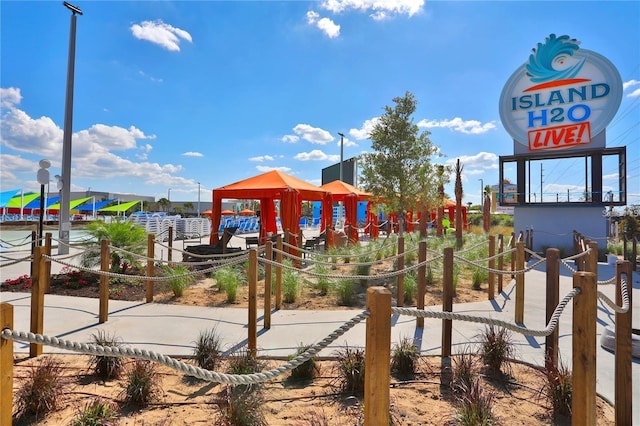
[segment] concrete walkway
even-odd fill
[[[198,307],[138,302],[110,301],[108,323],[98,324],[98,300],[50,295],[45,295],[44,334],[78,342],[88,342],[92,334],[102,330],[115,334],[128,346],[174,356],[188,356],[193,354],[194,343],[202,331],[215,328],[222,339],[229,353],[246,345],[248,314],[247,309]],[[258,347],[260,357],[285,357],[294,353],[300,344],[314,344],[362,311],[358,310],[313,311],[297,310],[272,311],[272,329],[263,329],[262,312],[262,308],[258,312]],[[417,328],[415,318],[407,316],[393,316],[392,321],[392,342],[397,342],[404,337],[412,337],[424,355],[439,355],[441,343],[441,320],[425,319],[425,328]],[[597,390],[603,396],[614,402],[614,355],[598,346],[605,326],[614,325],[615,313],[606,305],[599,301],[597,327]],[[525,324],[529,329],[545,329],[545,274],[543,270],[532,270],[525,275]],[[512,280],[494,300],[454,305],[454,311],[462,313],[514,322],[515,285]],[[516,348],[516,358],[539,365],[544,364],[544,337],[535,338],[512,333]],[[453,321],[454,352],[477,348],[478,336],[484,328],[482,324],[460,321]],[[1,301],[11,303],[15,311],[15,330],[29,331],[30,294],[1,292]],[[571,346],[572,302],[561,316],[559,344],[562,362],[571,367]],[[346,344],[363,347],[365,343],[365,325],[363,321],[321,352],[320,356],[330,356]],[[632,367],[633,385],[634,424],[640,424],[640,360],[635,359]],[[633,284],[633,328],[640,328],[640,279],[634,273]],[[560,294],[561,300],[572,288],[571,272],[561,265]],[[614,276],[614,267],[599,263],[599,280],[606,280]],[[599,289],[615,301],[613,285],[601,285]],[[15,341],[14,348],[17,353],[28,353],[28,344]],[[45,353],[59,353],[64,351],[44,346]],[[441,307],[428,308],[437,312]],[[3,268],[3,276],[8,272]]]

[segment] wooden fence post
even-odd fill
[[[511,271],[515,271],[516,257],[513,252],[510,255],[510,263]],[[510,249],[515,249],[516,247],[516,243],[515,232],[512,232],[511,235],[510,245]],[[516,278],[514,274],[512,274],[512,278]]]
[[[264,323],[263,327],[266,329],[270,329],[271,321],[271,302],[272,280],[272,266],[271,262],[273,258],[273,242],[267,239],[265,246],[265,258],[267,261],[264,266],[264,271],[265,275],[264,282],[264,311],[263,315],[264,319]]]
[[[488,300],[494,300],[495,296],[495,272],[493,271],[495,268],[495,259],[492,257],[495,256],[495,235],[490,235],[489,238],[489,255],[490,259],[488,262],[488,266],[489,270],[488,275]]]
[[[13,339],[6,339],[0,338],[0,425],[12,425],[13,397],[13,351],[14,343]],[[8,329],[13,330],[14,326],[14,317],[13,306],[7,302],[0,305],[0,330]]]
[[[168,249],[167,258],[168,262],[172,262],[172,256],[173,238],[174,240],[173,232],[173,228],[171,225],[168,229]]]
[[[49,256],[51,256],[52,248],[52,232],[51,234],[50,232],[45,234],[45,239],[44,244],[46,251],[45,249],[45,254]],[[47,262],[46,275],[50,277],[51,275],[51,262]],[[46,283],[46,287],[44,290],[45,293],[48,293],[50,289],[50,278]]]
[[[522,324],[524,323],[524,274],[520,272],[516,276],[516,289],[515,318],[515,322]],[[521,240],[516,243],[516,270],[519,271],[523,271],[525,266],[524,244]]]
[[[276,310],[280,310],[282,302],[282,268],[283,256],[282,252],[283,246],[282,236],[278,234],[276,244],[278,252],[277,251],[276,260],[278,266],[276,266],[276,278],[275,301],[275,306]]]
[[[34,273],[37,269],[38,280],[32,280],[31,312],[30,323],[30,332],[37,334],[43,334],[44,289],[46,286],[46,267],[45,260],[42,256],[45,252],[45,247],[40,246],[35,248],[34,261]],[[36,357],[42,355],[43,348],[42,344],[30,343],[30,357]]]
[[[390,369],[391,323],[391,294],[389,290],[383,287],[369,287],[367,291],[367,307],[371,315],[366,321],[366,338],[365,359],[364,422],[365,426],[389,425],[390,399]]]
[[[100,275],[99,292],[100,299],[99,302],[99,323],[105,323],[108,319],[109,291],[109,276],[105,275]],[[106,239],[101,240],[101,247],[100,266],[102,272],[110,272],[110,251],[109,247],[110,241]]]
[[[397,276],[397,287],[396,304],[399,308],[404,306],[404,273],[402,273]],[[405,262],[404,255],[404,236],[399,236],[397,241],[398,245],[397,271],[400,271],[404,269]]]
[[[454,264],[452,247],[448,247],[444,249],[443,268],[443,312],[452,312],[452,308],[454,291],[453,274]],[[452,335],[452,320],[442,319],[442,357],[448,357],[451,355]]]
[[[153,234],[149,234],[147,242],[147,277],[154,277],[154,251],[155,247]],[[151,280],[147,280],[146,285],[146,302],[149,303],[153,302],[154,294],[154,282]]]
[[[580,293],[574,297],[573,309],[572,362],[573,371],[572,376],[572,426],[596,425],[596,331],[597,309],[597,296],[596,275],[590,272],[576,272],[573,277],[573,288],[580,288]]]
[[[585,260],[585,269],[587,272],[591,272],[597,275],[598,275],[598,270],[597,266],[598,262],[598,243],[594,241],[589,241],[587,247],[591,249]]]
[[[502,234],[498,234],[498,251],[499,255],[498,262],[498,270],[504,271],[504,238]],[[500,273],[497,278],[498,283],[498,287],[497,289],[498,293],[502,293],[503,289],[503,280],[504,274]]]
[[[559,302],[559,279],[560,273],[559,250],[555,248],[548,248],[546,251],[546,323],[548,324],[556,307]],[[559,336],[558,325],[554,331],[545,338],[545,365],[549,371],[553,371],[557,370],[558,364],[558,338]]]
[[[426,265],[423,265],[418,268],[417,273],[417,309],[424,310],[425,304],[424,300],[426,291]],[[418,264],[423,264],[426,260],[427,248],[427,244],[425,240],[419,242],[418,259]],[[424,327],[424,317],[416,317],[416,326],[422,328]]]
[[[36,247],[37,247],[41,245],[37,237],[37,235],[36,231],[32,231],[31,234],[31,255],[35,257],[35,253]],[[34,280],[33,276],[37,273],[36,268],[34,263],[32,262],[30,266],[30,274],[32,278],[32,282]],[[626,244],[625,246],[625,252],[626,250]]]
[[[627,290],[629,305],[629,310],[625,313],[615,313],[615,387],[615,425],[629,425],[633,423],[632,410],[632,396],[633,392],[632,381],[632,299],[632,264],[628,261],[618,261],[616,264],[616,304],[621,307],[623,303],[622,297],[621,286],[624,273],[627,286]]]
[[[248,348],[251,356],[255,357],[257,354],[257,265],[257,250],[252,248],[249,252],[248,289],[249,294],[248,305]]]

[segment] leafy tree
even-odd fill
[[[398,212],[401,221],[406,210],[422,205],[436,204],[435,170],[430,158],[439,152],[437,147],[431,143],[428,130],[420,132],[412,117],[416,109],[417,101],[412,93],[406,92],[404,96],[394,98],[395,107],[385,106],[385,113],[380,116],[369,136],[372,143],[372,152],[363,155],[362,177],[363,187],[375,196],[383,199],[389,211]]]
[[[94,267],[100,265],[100,241],[104,239],[110,240],[110,246],[121,248],[129,252],[137,254],[144,255],[146,251],[146,245],[147,235],[144,228],[128,221],[117,220],[110,223],[106,223],[101,221],[92,222],[87,225],[87,232],[97,241],[90,244],[89,249],[85,251],[82,257],[82,264],[87,267]],[[131,265],[135,264],[138,260],[134,255],[111,249],[111,262],[110,271],[120,273],[125,272]]]
[[[184,212],[187,213],[191,212],[194,210],[194,206],[192,202],[185,202],[183,205]]]

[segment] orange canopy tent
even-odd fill
[[[210,238],[210,244],[215,244],[219,241],[218,232],[220,224],[221,208],[223,199],[258,199],[260,203],[260,241],[266,241],[268,233],[277,234],[275,205],[274,200],[280,200],[280,216],[282,228],[295,235],[298,234],[302,200],[323,202],[321,231],[331,226],[332,199],[330,193],[316,186],[297,178],[278,171],[274,170],[212,190],[213,205],[212,224],[212,232]],[[327,246],[331,245],[330,236],[327,234]]]
[[[445,217],[448,218],[450,224],[449,227],[455,228],[455,218],[456,202],[449,199],[445,199],[443,207],[442,207],[445,212]],[[468,229],[467,216],[467,208],[463,203],[461,206],[463,229],[466,230]],[[436,221],[436,212],[435,210],[431,212],[431,221]],[[418,212],[417,216],[418,222],[420,219],[422,213]]]
[[[245,216],[251,216],[255,215],[255,211],[254,211],[250,209],[243,209],[238,212],[238,215]],[[223,212],[222,214],[224,214]]]
[[[348,232],[349,241],[354,242],[358,242],[357,215],[357,201],[368,201],[372,195],[353,186],[345,182],[339,180],[335,180],[321,186],[321,188],[329,192],[331,192],[333,201],[342,201],[345,205],[345,222],[349,225]]]

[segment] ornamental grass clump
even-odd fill
[[[354,293],[355,285],[353,279],[344,278],[337,281],[335,288],[338,300],[338,304],[344,306],[352,306],[354,299]]]
[[[391,371],[401,377],[412,377],[415,373],[416,369],[416,365],[420,357],[420,351],[410,338],[404,336],[393,348],[391,358]]]
[[[103,380],[119,379],[124,367],[124,360],[122,356],[114,356],[94,355],[90,357],[89,368],[93,371],[94,375]],[[97,345],[105,347],[118,348],[122,347],[121,339],[114,334],[111,334],[103,330],[97,330],[97,333],[91,335],[91,343]]]
[[[117,404],[98,398],[96,398],[85,404],[71,423],[72,426],[106,426],[117,425],[116,421],[118,410]]]
[[[166,265],[162,268],[167,278],[167,285],[177,298],[183,296],[184,292],[195,279],[193,275],[189,275],[190,271],[186,266],[177,264],[172,266]]]
[[[571,416],[572,412],[572,373],[566,366],[561,363],[559,367],[555,367],[550,365],[546,365],[544,372],[546,379],[544,386],[541,392],[545,393],[552,406],[554,415]]]
[[[344,349],[340,350],[336,353],[337,359],[337,371],[338,369],[337,385],[341,392],[361,397],[364,393],[365,363],[365,353],[364,349],[356,348],[352,348],[347,345]]]
[[[496,375],[504,374],[503,368],[508,368],[509,363],[509,359],[513,357],[515,350],[511,334],[506,328],[491,325],[487,325],[480,337],[480,355],[483,362],[486,367],[489,374]]]
[[[403,287],[403,291],[405,302],[410,303],[416,298],[417,292],[417,279],[414,273],[408,273],[404,276]]]
[[[329,277],[326,276],[329,274],[329,269],[327,265],[319,263],[314,264],[314,273],[318,274],[314,288],[319,291],[321,295],[327,295],[331,287],[331,283]]]
[[[264,411],[264,399],[263,392],[256,387],[250,387],[227,385],[223,391],[222,396],[217,402],[217,407],[218,415],[215,424],[221,426],[268,426],[265,416]]]
[[[240,274],[237,270],[231,267],[225,267],[216,271],[215,277],[219,291],[225,291],[227,296],[227,302],[232,303],[236,302],[238,288],[242,281]]]
[[[297,300],[300,291],[300,287],[298,279],[299,277],[299,273],[293,269],[293,264],[290,260],[286,260],[282,262],[285,267],[282,272],[282,292],[283,302],[288,303],[293,303]]]
[[[320,369],[319,365],[316,361],[315,357],[312,357],[307,360],[298,366],[293,369],[290,374],[291,379],[298,380],[311,380],[315,378],[319,373]],[[292,355],[287,359],[291,360],[302,354],[311,348],[311,345],[306,345],[300,344],[297,350],[295,355]]]
[[[488,282],[488,272],[483,269],[477,268],[473,271],[472,278],[472,288],[475,290],[480,290],[482,284]]]
[[[125,371],[125,379],[124,388],[121,394],[121,398],[127,404],[134,405],[140,407],[146,406],[162,393],[161,384],[161,379],[155,365],[151,362],[146,360],[136,359],[132,363]]]
[[[64,393],[63,390],[62,363],[51,357],[43,357],[35,364],[28,369],[25,380],[22,382],[15,395],[16,417],[21,418],[29,416],[35,416],[37,420],[41,415],[57,410],[61,405]]]
[[[481,387],[480,381],[476,380],[471,386],[462,388],[457,398],[458,402],[456,409],[456,416],[457,424],[463,426],[489,426],[495,424],[495,419],[492,410],[494,395]]]
[[[200,333],[195,343],[194,352],[194,362],[201,368],[209,370],[214,370],[221,364],[223,351],[222,346],[222,341],[215,328],[213,328]]]
[[[450,386],[455,393],[460,393],[466,389],[470,389],[472,385],[476,382],[478,376],[477,365],[477,361],[475,355],[472,353],[470,348],[465,348],[460,354],[452,358],[452,378]]]

